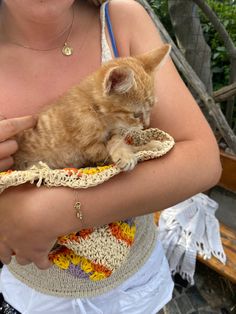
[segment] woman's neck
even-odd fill
[[[7,5],[3,2],[1,6],[0,16],[1,28],[1,40],[7,43],[11,44],[11,43],[29,47],[36,49],[49,49],[63,44],[68,37],[73,21],[73,7],[71,6],[66,9],[68,10],[54,10],[49,6],[44,5],[41,9],[39,6],[25,11],[20,8],[12,7]]]

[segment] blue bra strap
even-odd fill
[[[108,8],[109,3],[108,1],[105,5],[105,16],[108,29],[111,42],[113,50],[114,55],[115,57],[119,57],[119,56],[115,40],[111,22]]]

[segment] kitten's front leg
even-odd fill
[[[118,168],[119,168],[124,171],[132,170],[135,166],[137,163],[137,159],[132,149],[131,145],[126,144],[125,141],[124,137],[120,135],[115,135],[108,141],[107,148],[107,149],[111,158]]]

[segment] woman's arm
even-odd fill
[[[177,203],[199,192],[206,190],[217,183],[220,177],[221,169],[218,147],[214,135],[195,101],[180,77],[170,59],[159,71],[156,76],[156,93],[158,101],[152,115],[152,127],[157,127],[169,133],[175,138],[176,142],[175,148],[162,158],[140,164],[131,172],[122,174],[93,190],[89,199],[84,190],[81,196],[82,202],[84,198],[85,213],[92,217],[87,217],[87,225],[100,224],[121,218],[138,215],[165,208]],[[120,55],[136,55],[161,46],[162,42],[156,29],[143,7],[133,1],[115,0],[110,3],[110,11],[115,37],[120,39],[117,43]],[[96,209],[91,207],[95,201]],[[90,208],[86,212],[87,204]],[[106,206],[103,205],[106,199]],[[124,44],[128,42],[130,46]]]
[[[5,246],[13,249],[21,264],[32,261],[38,266],[42,268],[48,267],[47,254],[58,236],[83,228],[102,225],[117,220],[149,213],[166,208],[183,200],[199,192],[206,190],[218,182],[221,172],[218,147],[212,132],[200,110],[179,76],[170,60],[156,75],[156,92],[159,100],[152,116],[152,126],[157,127],[171,134],[176,139],[176,145],[168,154],[158,159],[141,163],[132,171],[127,173],[122,173],[99,186],[76,192],[67,188],[42,188],[38,189],[27,185],[4,192],[0,199],[0,239],[4,236]],[[133,1],[113,0],[110,6],[110,11],[116,38],[119,38],[118,48],[121,55],[138,54],[161,45],[162,43],[158,34],[150,19],[142,7]],[[73,206],[76,200],[80,200],[84,217],[83,224],[76,218]],[[16,212],[21,219],[17,222],[14,216]]]

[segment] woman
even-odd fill
[[[8,189],[0,197],[0,259],[5,264],[9,264],[14,253],[18,264],[27,266],[32,263],[45,272],[51,265],[47,257],[58,236],[83,228],[102,225],[113,221],[142,215],[166,208],[216,184],[221,172],[218,148],[213,134],[194,100],[179,76],[170,59],[156,75],[156,93],[158,97],[158,103],[152,113],[151,126],[160,128],[172,135],[176,141],[175,148],[164,157],[160,159],[142,163],[129,173],[124,173],[95,188],[80,191],[78,196],[82,206],[84,217],[82,223],[75,217],[73,205],[76,201],[74,191],[67,188],[39,188],[29,185]],[[68,0],[2,0],[0,11],[0,60],[1,68],[0,79],[2,91],[0,98],[0,113],[6,119],[0,120],[0,170],[8,169],[14,161],[11,156],[17,148],[17,143],[11,137],[21,130],[33,126],[35,122],[33,117],[23,117],[37,114],[45,104],[55,99],[99,67],[101,62],[101,43],[100,8],[94,5],[97,1],[92,2]],[[71,293],[72,298],[64,298],[63,293],[59,292],[60,297],[50,296],[37,292],[18,280],[4,267],[2,277],[3,294],[7,302],[21,313],[126,313],[155,313],[169,301],[173,286],[163,253],[159,242],[152,246],[146,238],[143,263],[129,279],[124,278],[110,289],[105,287],[104,292],[91,298]],[[137,55],[162,45],[160,37],[145,10],[137,2],[126,0],[114,0],[109,3],[108,11],[119,56]],[[106,37],[111,50],[112,45],[106,25]],[[104,25],[103,9],[101,9],[102,25]]]

